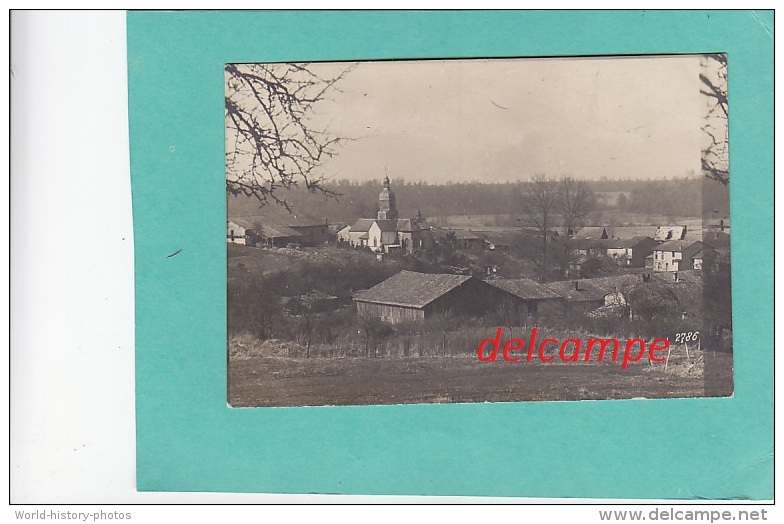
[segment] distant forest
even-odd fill
[[[685,177],[659,180],[599,180],[585,181],[593,194],[595,212],[612,211],[666,216],[697,217],[703,216],[703,210],[713,216],[729,216],[727,187],[706,178]],[[435,217],[459,215],[494,215],[514,217],[523,213],[518,202],[522,183],[497,183],[463,182],[439,185],[422,182],[393,181],[391,187],[396,196],[397,206],[401,217],[413,217],[420,211],[424,217]],[[381,179],[361,182],[342,180],[330,181],[323,186],[334,195],[329,197],[299,187],[286,193],[285,197],[297,217],[310,220],[349,223],[361,217],[375,217],[381,183]],[[229,197],[229,216],[287,216],[286,210],[280,206],[268,205],[262,208],[256,200],[246,197]]]

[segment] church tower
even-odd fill
[[[390,179],[385,175],[383,184],[383,188],[379,196],[379,211],[377,217],[378,220],[393,219],[397,219],[398,217],[395,200],[395,194],[390,188]]]

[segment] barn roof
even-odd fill
[[[561,298],[558,294],[544,286],[530,279],[521,278],[519,279],[492,279],[485,281],[489,284],[502,290],[524,299],[537,299],[535,300]]]
[[[417,308],[421,308],[463,284],[471,278],[471,276],[446,274],[427,274],[403,270],[399,273],[391,277],[377,285],[355,296],[354,300],[358,301]]]

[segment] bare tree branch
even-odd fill
[[[701,65],[703,72],[699,74],[699,78],[704,88],[699,90],[707,99],[707,108],[704,122],[702,129],[708,140],[702,151],[701,165],[705,176],[726,185],[729,181],[728,109],[727,54],[707,54],[702,57]]]
[[[315,129],[310,120],[314,107],[333,90],[338,91],[337,83],[355,67],[351,66],[332,76],[319,76],[310,64],[229,64],[225,65],[226,163],[226,189],[228,194],[249,196],[258,200],[261,205],[276,204],[292,210],[282,193],[302,184],[310,191],[330,196],[336,195],[323,186],[324,176],[318,172],[318,167],[327,159],[336,154],[338,146],[348,138],[335,136],[326,129]]]

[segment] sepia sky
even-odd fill
[[[536,173],[579,178],[654,178],[682,176],[691,170],[699,173],[702,136],[700,128],[706,104],[699,92],[699,59],[696,55],[675,57],[591,58],[362,62],[339,83],[340,90],[318,105],[314,123],[353,140],[340,147],[339,154],[323,164],[323,171],[329,178],[359,180],[382,178],[386,169],[391,179],[439,183],[476,180],[494,182],[526,179]],[[348,64],[313,64],[329,75]]]

